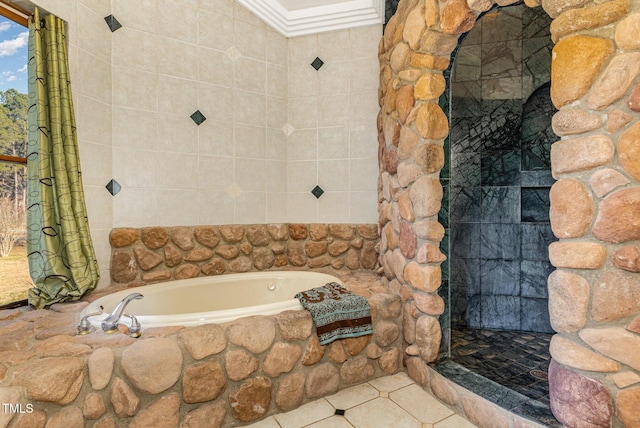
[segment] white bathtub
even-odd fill
[[[119,291],[102,297],[89,304],[82,312],[81,316],[98,311],[102,305],[105,314],[88,318],[95,327],[100,328],[100,323],[124,297],[132,293],[141,293],[144,298],[130,301],[124,312],[134,316],[139,320],[143,330],[150,327],[169,326],[192,326],[209,323],[222,323],[252,315],[270,315],[279,313],[285,310],[298,310],[303,308],[295,297],[296,293],[332,282],[342,283],[337,277],[323,273],[299,271],[265,271],[196,278],[158,283]],[[130,320],[124,316],[121,322],[128,325]]]

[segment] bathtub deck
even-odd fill
[[[313,271],[333,275],[341,279],[347,288],[353,292],[366,297],[378,292],[388,292],[380,276],[373,271],[366,270],[350,271],[344,271],[322,268],[320,269],[313,269]],[[112,293],[126,289],[134,289],[137,287],[151,284],[140,281],[127,285],[114,285],[104,288],[95,290],[91,293],[83,297],[81,301],[92,302],[99,298]],[[309,271],[309,269],[298,269],[286,268],[280,270],[287,271]]]

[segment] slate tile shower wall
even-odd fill
[[[544,10],[518,5],[494,9],[486,13],[460,42],[450,80],[451,99],[450,170],[443,173],[444,183],[449,189],[449,278],[452,324],[471,327],[544,332],[551,332],[548,312],[546,280],[553,269],[548,260],[547,246],[554,240],[549,221],[549,191],[552,184],[549,151],[555,137],[551,129],[551,118],[555,112],[549,96],[550,62],[552,45],[548,31],[550,19]]]

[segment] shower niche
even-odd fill
[[[452,57],[452,68],[449,76],[450,134],[448,143],[450,154],[448,177],[443,177],[443,182],[449,191],[448,233],[449,255],[448,283],[450,303],[449,312],[451,327],[551,333],[548,311],[546,279],[553,269],[548,260],[547,246],[554,240],[549,221],[549,190],[553,183],[549,155],[551,143],[557,139],[551,129],[551,119],[555,111],[549,96],[550,65],[552,44],[548,33],[550,19],[542,9],[517,5],[492,9],[484,14],[469,33],[462,37]]]

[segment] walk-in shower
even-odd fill
[[[550,100],[550,71],[552,43],[549,34],[550,17],[541,9],[518,5],[494,8],[480,17],[471,31],[461,37],[445,76],[448,81],[448,97],[440,103],[449,114],[450,134],[445,147],[449,154],[448,165],[441,174],[446,197],[440,219],[448,232],[443,247],[448,245],[448,260],[441,294],[449,301],[448,313],[442,317],[443,330],[450,326],[450,335],[445,335],[441,356],[506,387],[526,398],[545,404],[549,402],[546,373],[549,362],[548,346],[552,331],[549,320],[546,279],[553,269],[549,262],[547,247],[554,239],[549,220],[549,191],[553,181],[549,156],[551,144],[556,138],[551,129],[551,119],[556,110]]]

